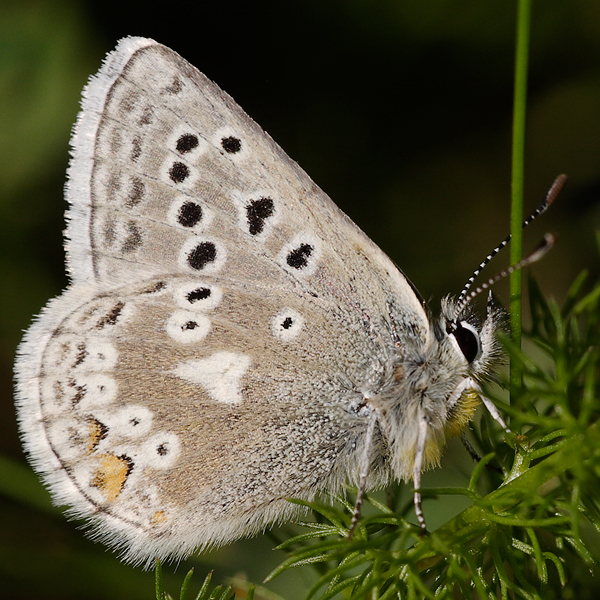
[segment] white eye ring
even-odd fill
[[[470,364],[482,357],[482,347],[479,333],[472,325],[465,321],[460,321],[449,335],[455,347],[463,358]],[[468,331],[471,335],[464,336],[464,331]]]

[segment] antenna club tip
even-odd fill
[[[552,249],[556,240],[556,236],[551,233],[546,233],[537,248],[527,257],[519,264],[519,268],[540,260],[546,253]]]
[[[559,174],[555,179],[547,194],[545,199],[545,203],[547,207],[551,205],[559,194],[566,183],[568,178],[566,174]]]

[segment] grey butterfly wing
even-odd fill
[[[174,52],[149,40],[128,38],[120,43],[88,88],[74,139],[74,158],[70,169],[68,255],[73,285],[61,298],[53,301],[26,335],[17,365],[21,430],[29,453],[57,499],[92,519],[96,533],[135,561],[182,554],[249,534],[292,512],[286,497],[307,497],[355,478],[366,422],[360,408],[393,374],[395,348],[404,342],[396,324],[425,341],[429,333],[426,314],[409,285],[389,260],[230,98]]]
[[[284,500],[289,497],[311,497],[322,489],[334,489],[357,474],[366,419],[361,414],[362,393],[353,384],[354,375],[373,374],[373,347],[368,338],[352,340],[343,332],[349,323],[342,312],[326,311],[290,297],[287,305],[262,299],[259,291],[232,293],[209,275],[202,280],[179,277],[124,286],[80,305],[57,324],[42,351],[42,372],[36,377],[45,437],[56,459],[50,479],[56,497],[93,521],[94,535],[126,550],[126,558],[136,561],[189,553],[192,549],[222,543],[257,531],[265,525],[290,515],[295,507]],[[340,371],[338,351],[343,357],[345,371]]]
[[[390,283],[398,299],[423,319],[423,310],[403,278],[382,253],[227,95],[173,51],[147,39],[128,38],[109,56],[100,74],[89,84],[74,138],[74,157],[70,170],[69,199],[71,203],[68,254],[73,280],[94,280],[107,285],[128,283],[162,273],[204,273],[225,270],[228,277],[240,274],[248,284],[267,279],[288,289],[297,288],[318,267],[328,269],[327,277],[311,278],[310,289],[322,287],[329,294],[343,265],[351,261],[358,275]],[[375,289],[360,301],[373,304]]]

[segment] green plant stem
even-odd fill
[[[524,182],[525,123],[526,115],[527,85],[531,0],[518,0],[517,19],[515,72],[514,89],[512,157],[511,190],[511,233],[510,256],[511,264],[516,264],[522,257],[522,233]],[[522,279],[521,272],[519,269],[510,275],[510,321],[512,340],[520,349],[522,329],[521,319],[522,311]],[[518,364],[511,360],[510,367],[510,379],[512,388],[520,389],[522,381],[522,372]]]

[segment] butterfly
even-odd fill
[[[298,512],[288,497],[308,499],[353,483],[362,491],[396,480],[414,480],[417,516],[424,529],[419,492],[421,471],[437,463],[447,438],[461,433],[480,402],[480,383],[488,379],[500,353],[494,336],[502,316],[490,303],[483,320],[473,312],[467,287],[458,299],[443,299],[440,318],[434,318],[411,282],[232,99],[176,53],[150,39],[123,38],[84,91],[81,110],[72,139],[72,158],[68,172],[66,252],[70,285],[60,297],[50,301],[23,338],[16,361],[18,414],[24,449],[58,504],[69,506],[69,514],[88,519],[92,536],[119,550],[125,561],[150,564],[157,558],[178,557],[255,533]],[[495,417],[504,424],[492,402],[482,398]]]

